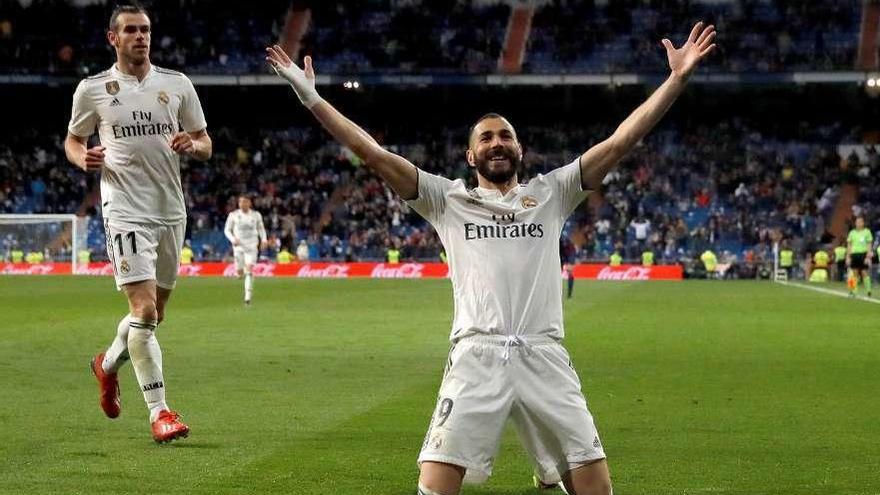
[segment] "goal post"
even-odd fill
[[[26,255],[30,253],[41,253],[46,257],[45,262],[70,263],[72,275],[78,273],[78,253],[87,247],[87,217],[79,217],[73,214],[0,214],[0,254],[5,262],[13,261],[13,253],[17,251]]]

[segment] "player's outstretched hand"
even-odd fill
[[[192,154],[195,147],[191,136],[185,132],[180,132],[172,136],[170,143],[172,150],[180,154],[186,154],[184,153]]]
[[[306,56],[303,61],[305,71],[292,62],[288,55],[278,44],[266,48],[266,60],[272,67],[279,76],[288,81],[304,106],[310,108],[322,100],[316,91],[315,80],[315,76],[311,56]]]
[[[663,39],[662,43],[666,50],[670,68],[674,74],[686,79],[688,78],[699,63],[714,50],[716,46],[713,42],[715,38],[716,33],[714,25],[705,26],[701,20],[693,28],[686,42],[679,48],[675,48],[672,42],[668,39]]]
[[[104,152],[107,148],[103,146],[96,146],[87,150],[84,156],[82,168],[87,172],[94,171],[100,171],[104,165],[105,156]]]

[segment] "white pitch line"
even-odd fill
[[[849,293],[845,292],[804,284],[781,281],[775,282],[787,286],[795,287],[814,291],[822,293],[850,299]],[[865,302],[880,304],[880,300],[869,298],[862,296],[857,296],[852,298],[852,299]]]

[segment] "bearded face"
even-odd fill
[[[522,161],[522,149],[517,139],[513,128],[507,120],[499,116],[484,119],[478,122],[473,129],[470,139],[469,162],[477,171],[481,177],[494,184],[504,184],[510,181],[517,173]]]
[[[489,181],[496,184],[502,184],[506,183],[516,174],[520,167],[521,163],[521,159],[517,150],[502,146],[498,146],[490,149],[483,150],[483,153],[474,153],[474,163],[477,170],[480,174]]]

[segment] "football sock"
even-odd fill
[[[420,483],[419,482],[418,487],[417,495],[442,495],[438,492],[437,492],[430,490],[425,487]]]
[[[866,290],[867,293],[871,293],[872,289],[872,280],[870,274],[867,276],[863,277],[864,283]]]
[[[253,288],[253,275],[250,273],[246,273],[244,282],[245,288],[245,301],[250,301],[252,296]]]
[[[129,360],[128,345],[128,340],[130,319],[130,315],[126,315],[118,324],[117,330],[117,334],[110,346],[105,353],[102,365],[104,372],[109,373],[115,373]]]
[[[150,412],[150,422],[155,421],[160,411],[168,409],[165,399],[165,390],[162,369],[162,356],[160,347],[154,333],[157,323],[153,320],[145,320],[130,316],[130,327],[128,339],[128,346],[132,364],[139,384]]]

